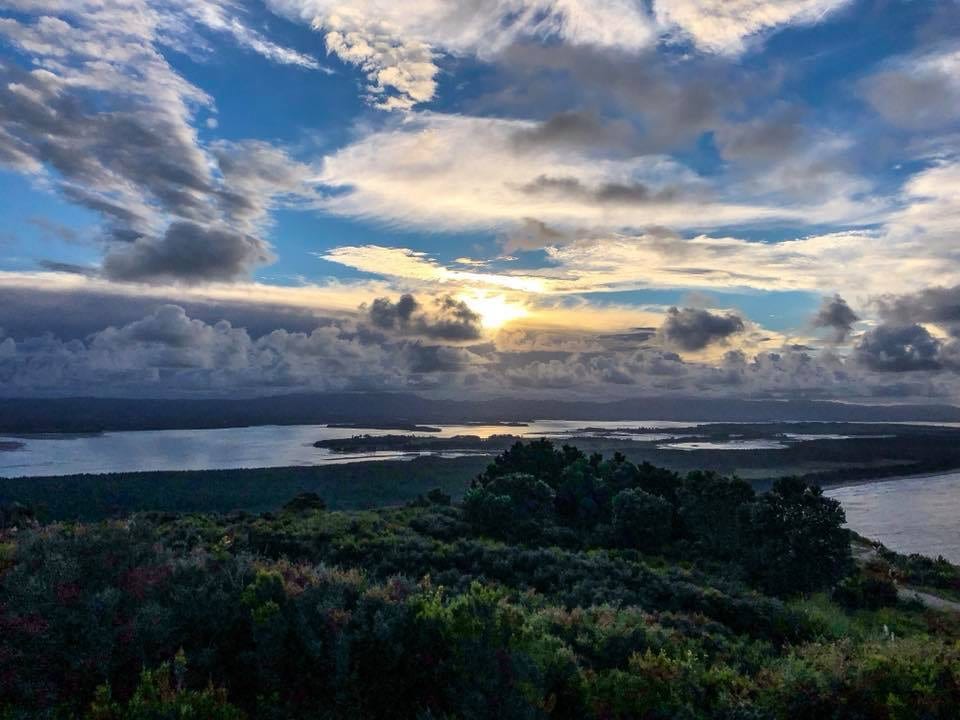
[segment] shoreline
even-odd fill
[[[835,484],[819,485],[824,491],[837,490],[865,485],[908,480],[919,480],[953,474],[960,474],[960,467],[952,469],[902,475],[893,475],[869,479],[839,481]]]

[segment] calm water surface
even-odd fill
[[[349,438],[359,434],[381,435],[410,434],[405,431],[355,428],[332,428],[323,425],[265,426],[223,429],[177,430],[114,432],[97,435],[50,435],[19,438],[0,436],[0,440],[24,442],[24,449],[0,453],[0,477],[36,476],[170,470],[193,470],[304,466],[393,459],[411,459],[416,453],[381,452],[347,455],[313,447],[317,440]],[[519,427],[496,425],[444,425],[439,433],[415,433],[432,437],[467,435],[486,437],[497,434],[559,438],[570,437],[574,430],[586,427],[609,429],[636,427],[663,429],[690,427],[692,423],[656,421],[607,422],[595,421],[542,421]],[[669,436],[631,436],[652,441]]]
[[[960,471],[941,475],[896,479],[828,490],[826,494],[840,501],[845,509],[849,526],[864,536],[881,542],[893,550],[906,554],[917,553],[934,557],[941,555],[952,562],[960,564]]]

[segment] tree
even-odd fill
[[[616,543],[625,547],[632,547],[644,550],[656,550],[670,540],[673,513],[673,509],[670,503],[664,499],[638,489],[626,489],[615,495],[612,501],[612,527],[613,537]]]
[[[683,536],[693,541],[701,552],[711,557],[735,559],[739,556],[745,539],[747,522],[745,518],[746,511],[756,495],[749,484],[736,478],[727,478],[712,472],[697,471],[688,474],[677,493],[678,514]]]
[[[833,586],[850,572],[852,565],[849,532],[843,528],[846,516],[839,502],[824,496],[821,488],[808,485],[798,478],[783,478],[776,482],[770,492],[760,496],[749,509],[750,540],[744,549],[745,564],[753,580],[768,593],[782,595],[819,590]]]
[[[559,483],[562,472],[568,466],[585,457],[579,449],[566,445],[558,450],[550,440],[539,439],[527,443],[517,442],[508,450],[500,454],[474,482],[474,486],[483,486],[501,476],[518,473],[532,476],[543,481],[555,489]]]
[[[480,487],[470,488],[465,495],[463,505],[466,518],[488,532],[499,537],[528,536],[537,532],[539,524],[552,514],[555,496],[552,488],[532,475],[514,473],[499,477]]]

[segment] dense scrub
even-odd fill
[[[462,507],[441,491],[402,507],[350,512],[329,511],[316,495],[302,494],[275,513],[219,515],[145,514],[98,524],[37,525],[25,510],[5,513],[0,544],[0,718],[394,718],[955,718],[960,704],[960,627],[955,617],[904,606],[872,584],[875,576],[852,565],[840,509],[816,490],[788,480],[761,496],[739,481],[702,473],[686,476],[535,442],[507,452],[473,482]]]

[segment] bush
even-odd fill
[[[86,720],[185,720],[189,719],[204,720],[244,720],[246,716],[237,708],[228,703],[226,691],[209,686],[203,691],[185,691],[180,670],[184,669],[180,659],[177,665],[177,678],[172,677],[170,665],[166,663],[153,671],[146,670],[141,674],[139,684],[129,701],[125,703],[114,701],[109,685],[100,686],[96,692],[96,696],[86,716]]]
[[[867,609],[872,610],[896,605],[898,600],[897,585],[889,579],[863,574],[856,574],[843,579],[833,590],[833,599],[845,607],[852,609]]]

